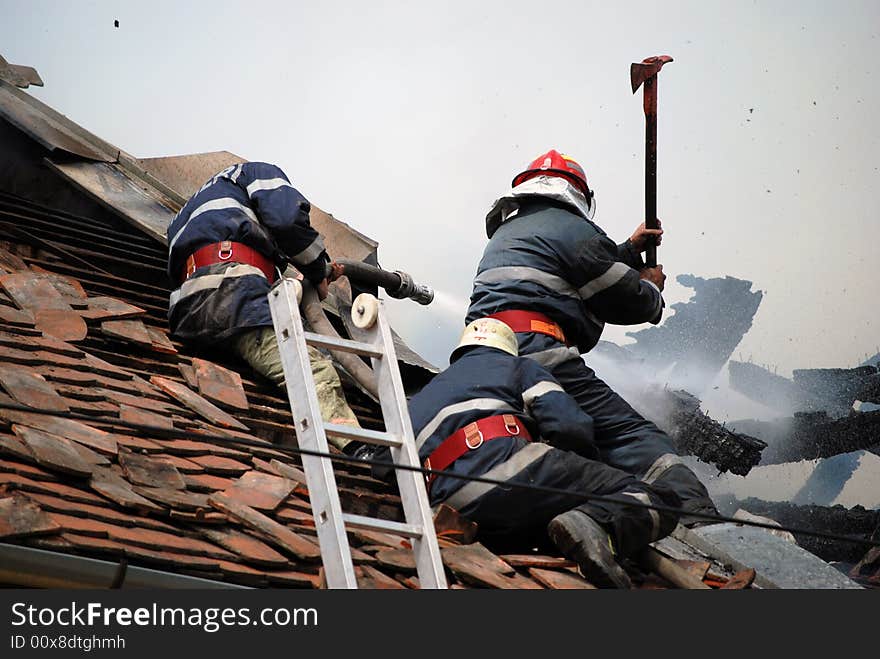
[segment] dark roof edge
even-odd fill
[[[123,588],[196,589],[242,589],[247,587],[234,584],[128,565],[120,584],[113,584],[121,568],[117,563],[74,555],[4,543],[0,543],[0,583],[17,586],[51,588],[109,588],[113,586]]]

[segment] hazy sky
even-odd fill
[[[876,275],[880,261],[878,227],[880,80],[880,2],[482,2],[83,2],[0,0],[0,51],[10,62],[36,66],[47,86],[29,91],[99,136],[140,158],[227,149],[249,159],[276,162],[311,201],[381,242],[380,263],[431,283],[439,293],[430,308],[395,301],[391,309],[400,332],[422,353],[442,366],[459,332],[475,268],[485,244],[483,218],[490,203],[509,189],[510,178],[541,152],[554,147],[581,161],[598,201],[597,221],[618,242],[628,236],[643,214],[644,121],[641,100],[629,87],[629,64],[655,54],[672,55],[659,80],[658,212],[668,230],[659,256],[669,277],[667,302],[683,301],[690,293],[672,280],[677,273],[746,278],[766,293],[754,325],[737,352],[788,374],[793,367],[852,367],[880,346]],[[627,328],[608,328],[605,338],[625,342]]]

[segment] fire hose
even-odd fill
[[[390,297],[397,299],[408,298],[423,305],[427,305],[431,303],[434,297],[434,290],[429,286],[415,282],[409,274],[398,270],[393,272],[384,270],[378,267],[367,264],[363,262],[345,259],[335,261],[343,267],[343,274],[351,280],[378,286],[384,289]]]
[[[352,280],[382,287],[391,297],[399,299],[409,298],[423,305],[429,304],[433,299],[433,289],[426,285],[416,283],[409,274],[399,271],[391,272],[362,262],[343,259],[337,261],[343,268],[343,274]],[[328,336],[341,338],[326,316],[321,302],[315,289],[306,281],[302,281],[303,289],[301,307],[307,321],[314,332]],[[332,356],[369,394],[378,399],[378,389],[376,379],[371,369],[356,354],[330,349]]]

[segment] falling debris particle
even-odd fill
[[[754,108],[750,108],[749,111],[750,114],[754,112]]]
[[[815,100],[813,102],[814,107],[815,106],[817,105],[817,104]]]
[[[117,28],[119,27],[119,22],[118,20],[114,20],[114,27]]]

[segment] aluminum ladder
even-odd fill
[[[329,454],[328,435],[389,447],[394,463],[416,467],[420,465],[391,333],[381,302],[370,294],[359,295],[352,306],[352,321],[364,331],[365,341],[353,341],[304,331],[299,310],[302,289],[299,280],[282,277],[270,291],[268,296],[299,448]],[[447,589],[446,580],[423,475],[419,471],[395,470],[406,522],[401,523],[342,512],[331,459],[303,454],[302,459],[328,588],[357,589],[357,585],[346,528],[357,528],[391,533],[409,538],[413,547],[420,588]],[[381,408],[386,432],[382,432],[323,422],[309,360],[307,345],[345,351],[370,357],[377,380]]]

